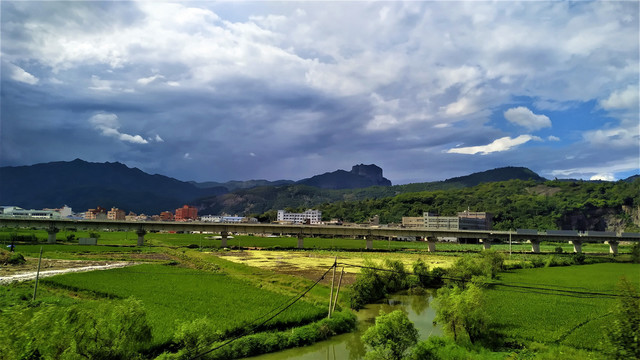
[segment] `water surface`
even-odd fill
[[[327,340],[303,347],[284,350],[279,352],[262,355],[245,359],[258,360],[285,360],[289,359],[312,360],[336,360],[341,359],[358,360],[364,357],[366,349],[360,338],[366,329],[375,324],[375,317],[379,315],[381,310],[387,313],[400,309],[404,310],[419,332],[420,340],[424,340],[433,335],[441,335],[441,328],[432,324],[435,317],[435,310],[429,306],[435,290],[419,295],[393,295],[382,303],[368,305],[356,313],[358,320],[358,328],[355,332],[335,336]]]

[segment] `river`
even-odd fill
[[[303,347],[284,350],[279,352],[246,358],[252,360],[285,360],[289,359],[312,360],[333,360],[344,359],[355,360],[362,359],[366,353],[365,346],[360,339],[365,330],[375,324],[375,317],[379,315],[381,310],[387,313],[399,309],[403,309],[419,331],[421,341],[432,335],[441,335],[441,329],[433,324],[436,309],[429,307],[436,290],[431,290],[423,295],[393,295],[383,303],[367,305],[364,309],[357,312],[358,322],[358,327],[356,331],[349,333],[335,336],[327,340]]]

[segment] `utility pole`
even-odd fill
[[[333,313],[335,310],[340,290],[342,280],[344,273],[344,267],[343,265],[341,272],[335,298],[335,300],[334,300],[331,312]],[[335,271],[335,268],[334,269]]]
[[[512,249],[512,240],[511,235],[512,231],[510,228],[509,233],[509,259],[511,259]]]
[[[332,265],[333,269],[333,274],[332,278],[330,295],[328,311],[328,318],[331,318],[332,307],[333,293],[334,283],[335,279],[335,275],[337,264],[337,255],[334,260],[334,264]]]
[[[35,301],[37,292],[39,278],[39,274],[41,265],[42,253],[43,249],[41,245],[38,264],[36,278],[35,282],[35,286],[32,300]]]

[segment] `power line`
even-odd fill
[[[489,285],[498,286],[528,290],[537,292],[541,294],[552,295],[557,295],[579,297],[589,297],[593,298],[598,297],[614,298],[621,297],[628,297],[625,295],[611,293],[590,291],[568,290],[559,288],[558,286],[548,285],[552,287],[544,287],[521,285],[516,285],[519,283],[514,283],[496,282],[498,281],[489,283]],[[403,273],[396,270],[379,268],[374,267],[343,263],[339,263],[337,264],[354,267],[401,274]],[[442,276],[441,279],[464,282],[469,282],[470,280],[466,279],[449,277]],[[416,275],[415,273],[409,272],[404,272],[404,274],[411,275]]]
[[[250,334],[258,328],[265,324],[286,310],[293,305],[298,301],[322,280],[329,272],[332,269],[336,266],[335,262],[324,274],[309,287],[303,292],[292,302],[272,316],[247,331],[243,332],[231,339],[218,346],[194,356],[190,360],[196,359],[221,348],[231,343],[240,338]],[[256,319],[249,324],[253,323],[257,321]],[[273,310],[269,312],[270,314]],[[265,317],[263,316],[259,318]]]

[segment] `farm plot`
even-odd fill
[[[208,317],[222,333],[231,333],[287,302],[289,297],[258,288],[245,282],[222,274],[172,266],[146,264],[128,268],[58,276],[42,281],[49,286],[64,288],[75,291],[89,292],[99,297],[122,298],[135,297],[143,302],[150,322],[155,343],[167,342],[180,324],[204,317]],[[265,326],[269,328],[283,328],[306,323],[319,319],[326,314],[327,310],[300,300]]]
[[[486,291],[487,299],[487,310],[490,316],[498,325],[498,330],[504,337],[518,341],[533,341],[543,343],[567,345],[573,347],[594,350],[598,350],[603,339],[604,327],[611,319],[611,311],[616,301],[616,284],[623,275],[637,287],[640,285],[640,265],[630,264],[603,263],[590,265],[519,270],[501,274],[500,284]]]

